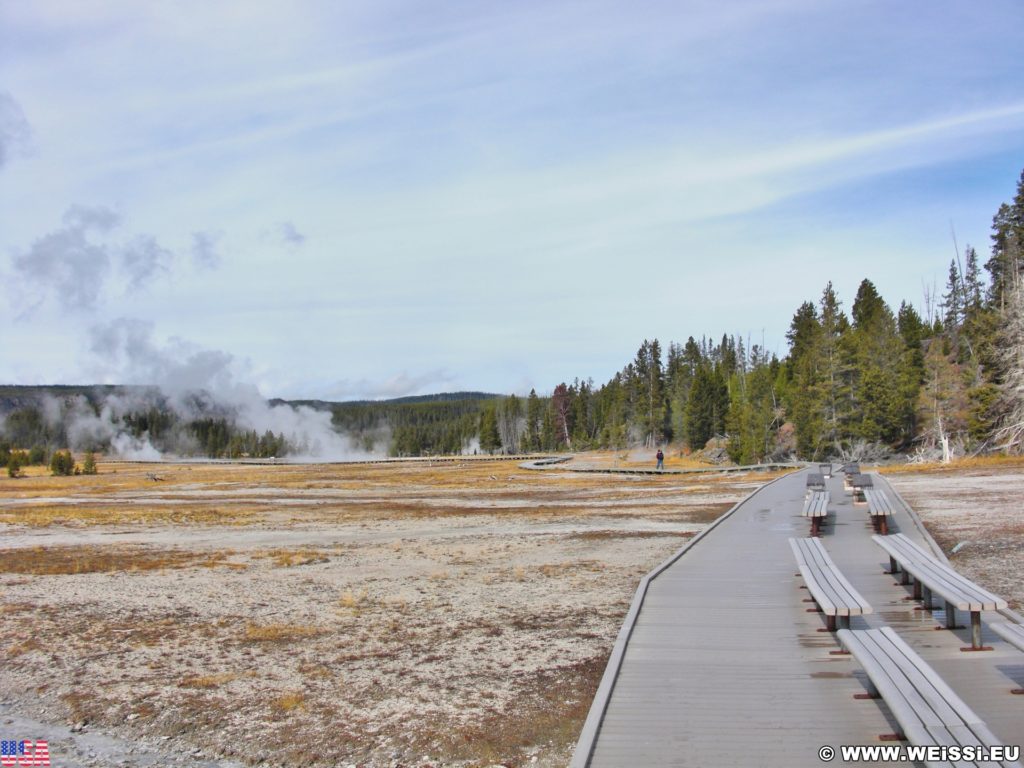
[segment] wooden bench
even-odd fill
[[[873,535],[873,540],[886,551],[890,560],[890,573],[903,572],[902,583],[906,584],[913,578],[913,599],[922,599],[925,610],[931,610],[933,591],[945,600],[946,627],[951,629],[957,628],[955,622],[955,608],[970,613],[972,646],[960,650],[992,650],[982,645],[980,611],[985,610],[998,610],[1007,608],[1007,602],[977,585],[934,557],[903,534],[899,533],[887,536]]]
[[[849,482],[849,490],[853,492],[853,499],[854,503],[865,503],[865,489],[873,487],[873,480],[870,475],[860,474],[846,476]]]
[[[980,748],[1002,746],[1000,742],[987,726],[926,662],[889,627],[877,629],[855,630],[843,629],[838,632],[838,639],[844,649],[853,655],[870,680],[869,696],[883,698],[901,730],[900,736],[916,746],[954,746]],[[994,762],[983,765],[1017,766],[1011,762]],[[973,760],[955,765],[974,765]]]
[[[840,471],[845,475],[856,474],[860,474],[860,469],[859,464],[850,462],[852,463],[847,463],[841,466]]]
[[[825,480],[827,480],[831,477],[832,473],[832,467],[831,463],[823,463],[819,465],[819,472],[821,473]]]
[[[849,627],[850,616],[873,613],[872,607],[850,584],[833,562],[819,539],[811,538],[790,538],[789,541],[798,564],[800,573],[815,602],[826,617],[828,631],[836,631],[837,620],[841,627]]]
[[[1024,651],[1024,626],[1014,623],[1003,623],[991,624],[990,628],[1004,640],[1014,646],[1019,650]],[[1011,693],[1019,695],[1024,695],[1024,688],[1011,689]]]
[[[803,506],[802,512],[802,516],[810,519],[811,525],[811,536],[819,536],[821,524],[828,515],[828,505],[830,501],[830,494],[826,491],[812,491],[806,499]]]
[[[809,492],[816,491],[825,491],[826,488],[825,479],[823,475],[819,473],[808,473],[806,480],[806,486]]]
[[[893,508],[890,500],[884,491],[867,486],[863,491],[868,507],[868,512],[875,531],[883,535],[888,534],[888,519],[893,513]]]

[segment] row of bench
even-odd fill
[[[920,656],[890,628],[850,630],[850,616],[872,614],[872,607],[841,573],[818,538],[791,538],[790,543],[802,577],[819,611],[825,614],[828,631],[835,631],[844,652],[852,654],[869,679],[869,697],[883,697],[906,739],[914,745],[988,749],[1001,744],[983,722]],[[903,583],[913,580],[915,597],[924,600],[926,609],[930,609],[932,593],[945,600],[946,626],[954,629],[956,609],[971,613],[972,646],[963,650],[983,650],[980,631],[980,611],[1006,608],[1006,602],[974,584],[900,533],[890,536],[874,535],[873,539],[889,556],[891,573],[903,572]],[[1024,625],[994,624],[991,629],[1004,639],[1024,652]],[[984,765],[1020,765],[1015,762],[996,760]],[[974,765],[969,761],[956,765]],[[1024,693],[1020,688],[1012,693]]]
[[[853,491],[855,504],[861,501],[867,504],[869,517],[876,532],[886,536],[889,529],[888,521],[895,509],[884,491],[874,488],[871,476],[860,474],[858,465],[844,465],[842,470],[845,476],[844,485],[848,491]],[[808,473],[807,480],[807,493],[803,508],[802,515],[810,520],[812,537],[820,535],[821,526],[827,517],[831,494],[826,489],[826,479],[831,476],[831,465],[824,464],[819,467],[820,471]]]

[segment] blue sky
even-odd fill
[[[956,238],[986,254],[992,214],[1013,195],[1024,161],[1024,7],[1018,2],[694,2],[328,2],[162,3],[0,0],[0,253],[5,341],[0,357],[0,382],[140,382],[157,370],[139,359],[227,360],[234,377],[255,383],[266,396],[348,399],[453,390],[544,391],[576,375],[604,381],[633,356],[642,340],[737,333],[785,354],[785,330],[796,308],[832,280],[848,306],[862,277],[871,278],[894,307],[904,298],[922,306],[924,285],[942,288]],[[118,351],[111,353],[112,329],[130,327]]]

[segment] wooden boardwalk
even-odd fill
[[[646,583],[638,593],[577,746],[572,765],[619,768],[630,766],[816,766],[818,747],[879,743],[878,736],[897,729],[883,701],[853,699],[864,690],[864,676],[850,656],[831,655],[838,647],[820,614],[809,612],[788,539],[808,535],[808,525],[802,514],[807,472],[797,472],[770,483],[741,504]],[[984,627],[984,640],[994,651],[962,654],[960,647],[969,644],[969,630],[936,630],[944,615],[916,610],[908,590],[882,571],[889,559],[871,539],[872,527],[865,505],[855,505],[842,488],[843,476],[833,476],[826,485],[833,499],[822,541],[837,566],[874,608],[875,614],[853,617],[852,628],[892,626],[986,722],[1006,745],[1024,745],[1024,696],[1012,696],[1009,689],[1024,687],[1024,655]],[[927,548],[933,545],[883,478],[874,477],[896,502],[890,530],[904,533]],[[1000,614],[985,613],[984,621],[1004,621]]]

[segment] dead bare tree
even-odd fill
[[[1000,425],[995,435],[997,444],[1003,449],[1015,453],[1024,452],[1024,288],[1020,272],[1014,269],[1010,276],[1009,284],[1004,292],[1004,303],[1001,314],[1003,320],[999,348],[999,361],[1002,373],[999,398]]]

